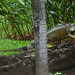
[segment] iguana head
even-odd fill
[[[71,24],[71,26],[68,30],[68,34],[71,38],[75,39],[75,24]]]

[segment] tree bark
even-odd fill
[[[47,39],[46,41],[47,38],[46,33],[47,33],[46,29],[46,25],[45,12],[45,5],[44,0],[32,0],[33,14],[33,18],[34,32],[35,43],[35,47],[36,53],[35,51],[36,55],[36,74],[34,75],[49,75],[48,66],[48,62],[47,59],[48,61],[47,52]]]

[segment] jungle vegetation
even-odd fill
[[[32,9],[32,5],[31,0],[23,0],[23,2],[20,2],[20,0],[0,0],[0,43],[1,41],[0,45],[0,49],[10,49],[10,48],[12,49],[12,47],[15,48],[21,47],[25,45],[23,45],[27,40],[31,40],[34,39],[34,34],[33,30],[34,32],[33,25],[33,18]],[[46,16],[46,24],[47,30],[51,30],[50,29],[55,26],[59,23],[75,23],[75,9],[74,11],[75,7],[75,1],[73,0],[45,0]],[[14,43],[13,39],[14,40],[21,42],[20,41],[23,43],[19,44],[21,43],[16,43],[20,46],[17,47],[17,44],[16,47],[15,46],[16,42],[12,45],[11,43],[11,47],[12,46],[11,48],[10,46],[8,47],[8,44],[10,41],[11,39]],[[7,46],[6,48],[5,46],[4,48],[4,43],[7,44],[6,46]],[[26,45],[31,42],[29,41],[26,44]]]

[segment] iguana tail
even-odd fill
[[[35,46],[34,39],[30,44],[24,47],[16,49],[6,50],[0,50],[1,51],[10,52],[14,52],[23,51],[27,51],[27,50],[35,48]]]

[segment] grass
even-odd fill
[[[31,41],[22,41],[16,40],[4,39],[0,39],[0,50],[4,50],[15,49],[23,47],[29,44]],[[20,53],[18,52],[5,52],[1,51],[0,54],[0,55],[9,56],[7,55],[12,55],[16,53]]]

